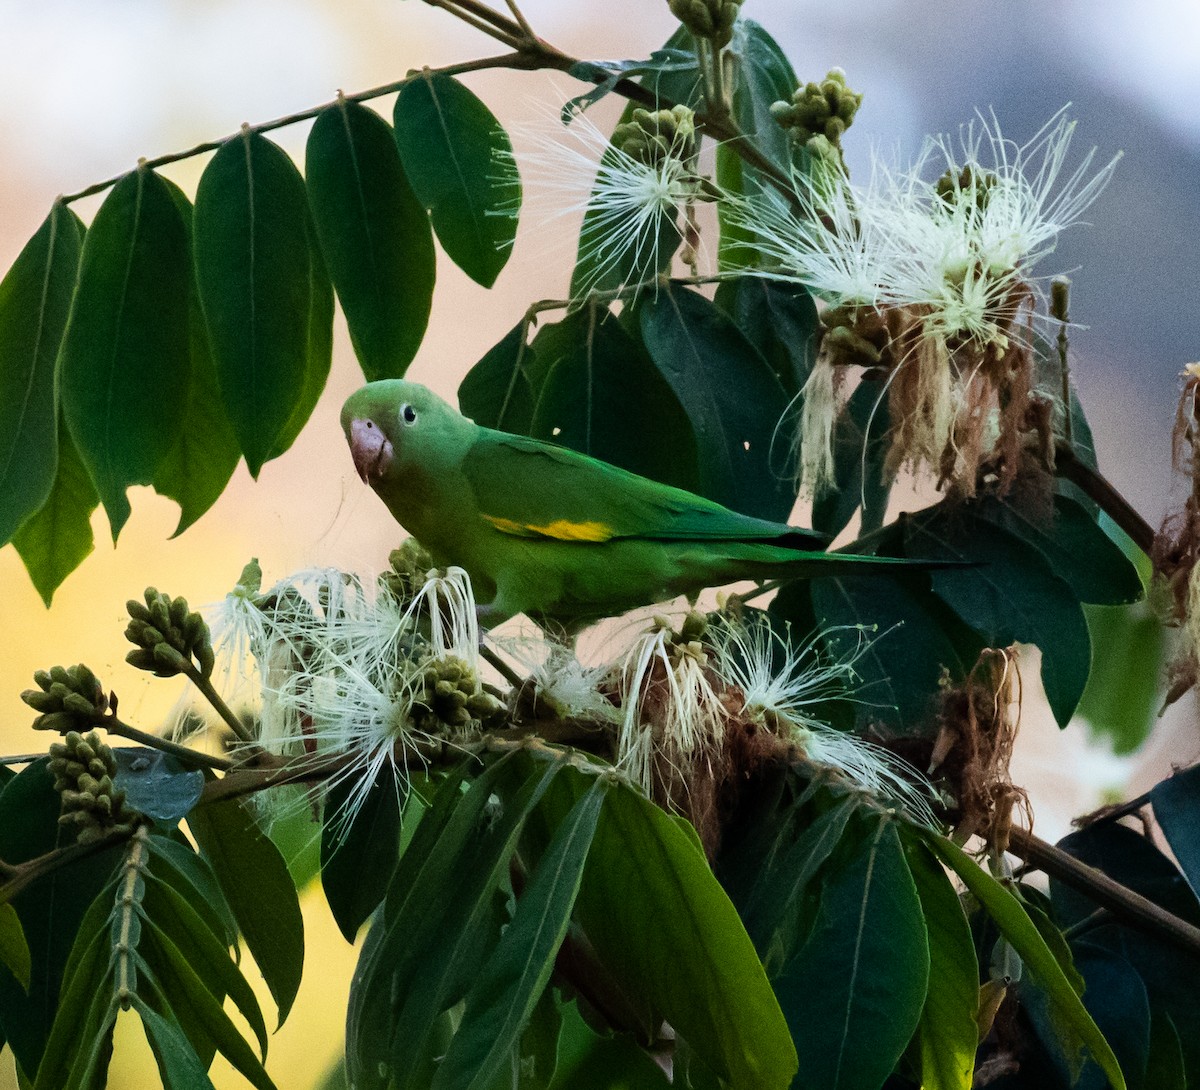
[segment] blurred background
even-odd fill
[[[1101,467],[1153,525],[1181,495],[1171,479],[1169,436],[1181,366],[1200,355],[1200,64],[1200,5],[1193,0],[1146,0],[1138,6],[1040,0],[950,5],[919,0],[855,0],[835,5],[795,0],[747,0],[743,11],[773,32],[804,81],[840,65],[865,100],[846,145],[851,169],[865,165],[872,144],[910,156],[926,132],[955,131],[978,110],[994,110],[1005,135],[1022,143],[1068,101],[1079,123],[1074,154],[1096,145],[1100,163],[1125,152],[1112,182],[1087,215],[1092,225],[1072,229],[1038,271],[1072,276],[1073,369],[1096,436]],[[6,270],[46,215],[55,196],[123,172],[141,156],[151,157],[234,132],[243,121],[259,122],[402,77],[409,69],[501,52],[487,38],[415,0],[39,0],[0,0],[0,270]],[[123,717],[151,729],[164,720],[180,691],[123,666],[124,601],[151,584],[199,605],[221,598],[251,556],[260,558],[267,582],[316,563],[374,573],[398,539],[397,527],[354,475],[337,423],[339,404],[361,381],[339,314],[332,377],[313,418],[289,454],[267,465],[256,483],[241,468],[219,503],[179,540],[169,540],[178,511],[147,489],[132,489],[133,514],[115,551],[102,510],[94,518],[96,550],[44,609],[12,548],[0,549],[0,744],[7,753],[43,748],[17,695],[37,668],[85,660],[121,697]],[[1062,733],[1031,703],[1014,763],[1014,779],[1030,789],[1039,833],[1052,840],[1106,795],[1134,795],[1200,752],[1194,704],[1187,696],[1133,758],[1118,759],[1078,721]],[[566,292],[574,243],[566,224],[537,228],[544,211],[527,205],[513,258],[490,293],[471,283],[441,256],[430,332],[409,374],[450,397],[468,368],[511,327],[530,302]],[[310,956],[297,1009],[273,1042],[268,1068],[280,1087],[311,1087],[337,1055],[354,952],[337,935],[319,892],[305,900]],[[523,8],[539,34],[568,53],[588,59],[644,57],[674,30],[666,2],[527,0]],[[466,79],[508,127],[540,126],[576,88],[567,77],[487,72]],[[135,1025],[123,1028],[110,1086],[147,1086],[153,1066]],[[192,194],[205,159],[194,159],[164,171]],[[271,134],[301,161],[307,124]],[[0,1089],[15,1085],[8,1056],[0,1060]],[[218,1086],[241,1085],[218,1059]],[[74,205],[87,221],[100,200]],[[609,103],[596,114],[599,124],[616,113]],[[390,117],[390,98],[374,106]]]

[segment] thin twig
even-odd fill
[[[174,756],[187,763],[227,772],[234,767],[234,762],[225,758],[201,752],[163,737],[143,731],[128,724],[113,716],[97,717],[96,724],[111,734],[138,742],[145,746]]]
[[[514,689],[519,688],[524,684],[524,679],[522,678],[490,648],[482,645],[479,649],[480,656],[502,675],[505,679]]]
[[[1177,948],[1200,956],[1200,929],[1116,881],[1107,875],[1019,827],[1012,827],[1008,850],[1018,857],[1034,864],[1049,876],[1076,890],[1130,926],[1164,940]]]

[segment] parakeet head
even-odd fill
[[[342,407],[341,421],[356,469],[363,481],[377,488],[384,482],[435,470],[446,461],[459,458],[472,437],[474,426],[449,405],[422,385],[402,380],[385,380],[368,384],[352,395]]]

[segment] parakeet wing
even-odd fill
[[[571,450],[540,441],[483,429],[463,461],[463,471],[482,517],[497,529],[517,536],[599,542],[631,538],[664,541],[741,541],[767,542],[798,549],[820,548],[827,540],[818,533],[743,515],[689,492],[641,477]]]

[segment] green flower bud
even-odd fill
[[[138,648],[126,656],[126,661],[137,668],[150,671],[161,677],[173,676],[183,671],[193,659],[203,677],[211,675],[215,660],[208,626],[199,614],[189,610],[187,600],[181,597],[172,598],[151,587],[144,592],[144,604],[133,599],[127,603],[130,620],[125,632],[126,638]]]
[[[732,37],[732,31],[738,15],[742,0],[668,0],[668,5],[672,13],[688,31],[698,38],[709,40],[719,49],[728,44]]]
[[[413,601],[427,580],[429,572],[436,567],[432,557],[415,539],[409,538],[389,554],[390,571],[382,573],[379,579],[380,589],[389,594],[404,606]]]
[[[770,112],[779,124],[790,132],[796,143],[808,146],[815,137],[822,137],[839,150],[841,137],[853,121],[862,101],[862,94],[855,92],[847,86],[844,71],[834,68],[820,83],[810,82],[798,88],[793,94],[791,102],[779,101],[770,105]]]
[[[652,166],[658,166],[668,160],[689,164],[695,159],[699,148],[694,111],[683,105],[678,105],[669,110],[650,111],[640,108],[634,110],[630,121],[617,126],[612,137],[613,146],[636,161]]]
[[[53,743],[50,748],[50,769],[55,777],[55,789],[60,793],[61,807],[59,823],[66,827],[75,827],[80,842],[98,839],[113,831],[131,829],[140,815],[125,806],[125,792],[115,787],[116,762],[111,749],[95,730],[85,736],[74,730],[67,732],[61,743]]]
[[[23,691],[21,699],[34,710],[40,713],[33,723],[34,729],[66,732],[104,715],[109,708],[109,697],[104,693],[102,685],[91,670],[82,663],[69,668],[56,666],[47,671],[35,671],[34,679],[39,688]]]
[[[425,667],[422,677],[423,691],[414,699],[410,715],[417,728],[429,734],[462,733],[478,730],[504,712],[504,705],[484,689],[475,671],[462,659],[450,655],[430,661]]]

